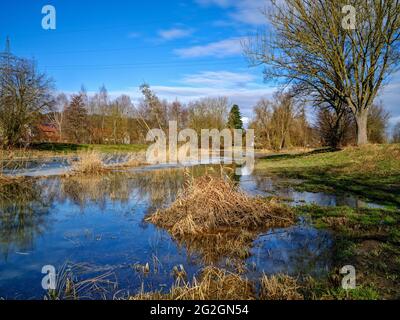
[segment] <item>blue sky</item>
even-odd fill
[[[89,92],[96,91],[103,83],[112,95],[124,93],[131,95],[134,100],[139,97],[138,86],[144,82],[149,83],[161,97],[171,100],[177,98],[186,102],[204,96],[228,96],[232,103],[238,103],[246,117],[252,117],[251,108],[260,97],[270,97],[275,88],[263,82],[262,68],[250,68],[242,53],[241,40],[263,26],[265,20],[260,11],[265,5],[265,0],[159,0],[137,1],[119,0],[109,1],[45,0],[14,0],[0,3],[0,44],[5,43],[6,36],[10,35],[12,51],[16,54],[37,59],[39,68],[55,79],[57,91],[77,92],[83,83]],[[382,95],[381,98],[392,115],[392,123],[400,119],[400,111],[396,104],[400,99],[400,75],[395,75],[393,80]],[[49,4],[57,9],[57,30],[45,30],[41,28],[42,7]]]

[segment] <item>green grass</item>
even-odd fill
[[[339,299],[370,299],[383,298],[400,299],[400,210],[387,208],[383,209],[361,208],[355,209],[347,207],[323,207],[315,205],[306,205],[294,208],[297,215],[308,217],[313,225],[319,228],[332,230],[335,239],[332,257],[335,271],[346,265],[352,265],[356,268],[357,276],[357,289],[350,291],[338,290],[338,284],[332,286],[332,281],[318,284],[310,292],[320,297]],[[330,277],[338,279],[337,272]]]
[[[258,161],[256,165],[256,170],[284,177],[306,180],[295,188],[299,190],[315,192],[321,191],[325,192],[344,193],[350,192],[370,200],[390,205],[400,205],[400,144],[394,145],[370,145],[358,148],[348,148],[338,151],[328,149],[292,155],[277,155],[266,157]]]

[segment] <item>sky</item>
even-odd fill
[[[275,90],[274,86],[263,81],[262,67],[251,67],[243,54],[242,41],[265,26],[266,20],[261,11],[266,5],[266,0],[149,0],[145,1],[129,0],[115,0],[111,1],[91,0],[82,1],[74,0],[15,0],[0,2],[0,46],[4,46],[6,37],[10,36],[11,50],[15,55],[36,59],[39,68],[55,80],[56,90],[69,93],[78,92],[83,84],[89,93],[97,91],[104,84],[111,95],[129,94],[135,102],[140,97],[139,86],[146,81],[160,97],[171,101],[177,99],[185,102],[207,96],[227,96],[232,104],[238,104],[245,118],[252,118],[252,108],[261,97],[270,98]],[[391,125],[400,120],[400,73],[396,73],[379,98],[391,114]],[[46,30],[42,29],[42,8],[47,4],[56,8],[56,30]]]

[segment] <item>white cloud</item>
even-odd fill
[[[170,29],[164,30],[160,30],[158,33],[160,37],[164,40],[171,40],[183,38],[190,36],[193,32],[195,30],[191,29],[177,28],[172,28]]]
[[[183,83],[191,85],[199,85],[215,87],[245,87],[255,78],[254,75],[247,73],[238,73],[226,71],[206,71],[195,74],[188,75],[183,78]]]
[[[204,6],[215,5],[225,9],[229,10],[228,15],[232,19],[238,22],[245,23],[251,25],[261,25],[266,23],[266,19],[262,13],[262,12],[268,2],[264,0],[196,0],[197,3]]]
[[[200,45],[181,49],[177,49],[173,52],[181,57],[188,58],[195,58],[199,57],[212,56],[216,57],[221,58],[229,56],[233,56],[242,54],[243,50],[242,49],[241,42],[242,38],[232,38],[204,45]]]
[[[228,97],[231,104],[238,104],[244,117],[252,118],[252,108],[260,98],[272,98],[273,92],[277,89],[265,86],[242,88],[223,88],[201,87],[179,86],[152,86],[152,89],[161,97],[171,101],[177,98],[181,101],[187,102],[205,97],[218,97],[223,96]]]
[[[232,0],[196,0],[196,2],[202,5],[216,5],[222,7],[229,7],[235,2]]]

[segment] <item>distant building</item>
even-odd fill
[[[57,129],[54,125],[50,124],[40,124],[38,127],[38,135],[36,139],[41,141],[42,142],[58,142],[60,138],[59,133]]]

